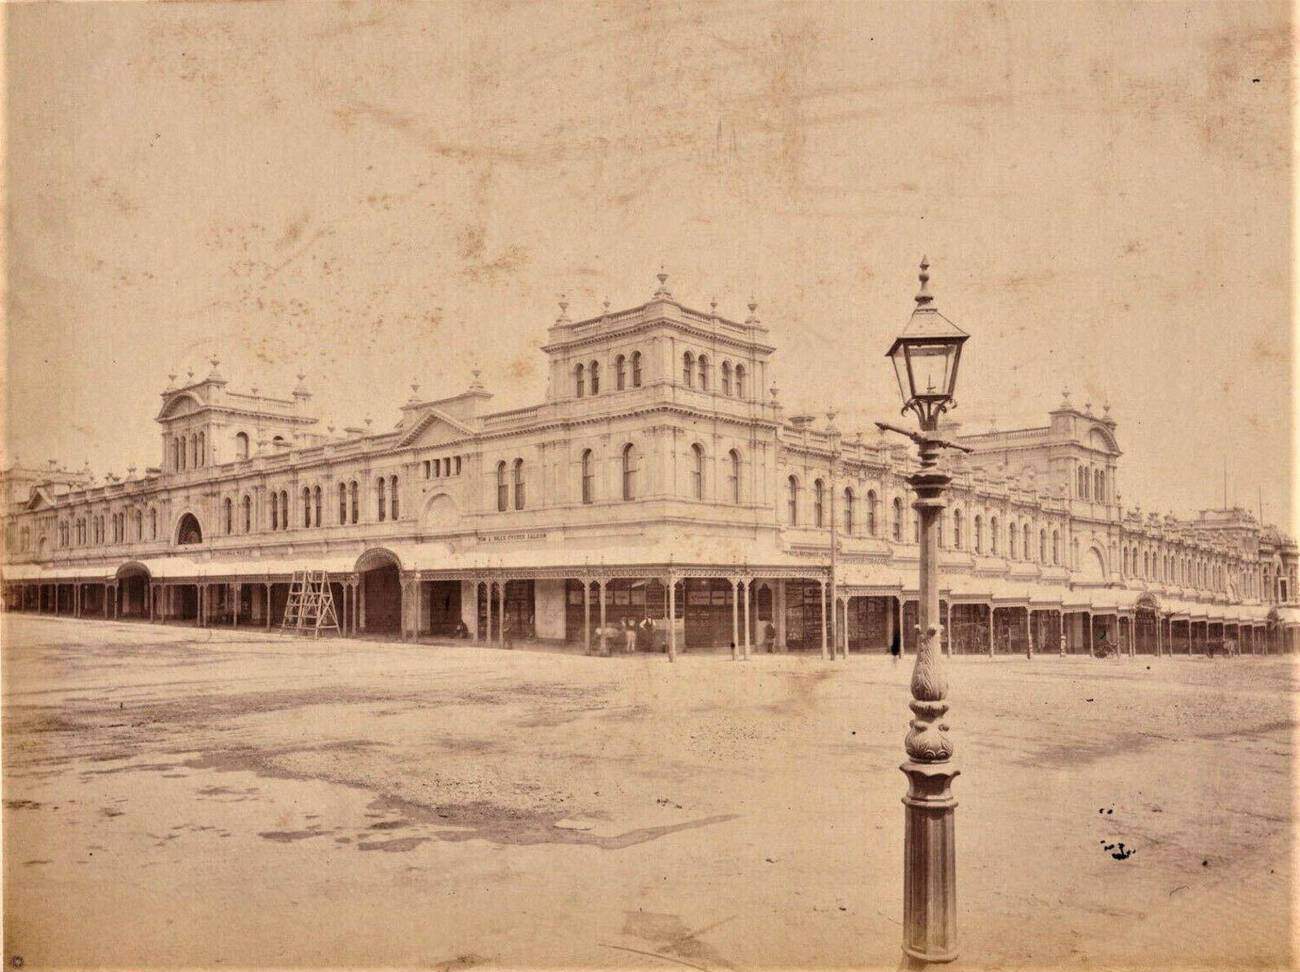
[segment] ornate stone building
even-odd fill
[[[585,644],[598,626],[648,617],[657,625],[656,643],[680,650],[765,644],[771,626],[777,648],[826,651],[832,639],[854,651],[884,651],[900,634],[907,649],[916,612],[916,523],[904,478],[912,469],[911,450],[874,435],[841,437],[808,416],[785,416],[771,370],[776,351],[753,303],[742,322],[677,302],[663,274],[651,299],[639,307],[573,322],[563,302],[544,349],[550,368],[543,402],[499,412],[477,377],[462,394],[430,401],[413,392],[392,429],[322,429],[303,378],[288,399],[231,390],[214,360],[208,377],[170,385],[161,393],[159,465],[97,482],[86,472],[13,468],[5,472],[4,598],[8,610],[266,627],[279,624],[295,569],[327,570],[346,630],[409,637],[448,635],[463,621],[474,638],[524,637]],[[1115,418],[1073,405],[1067,394],[1041,427],[954,436],[974,453],[948,456],[954,481],[942,522],[944,644],[956,652],[1086,651],[1105,641],[1139,652],[1190,652],[1234,638],[1246,652],[1293,650],[1297,624],[1296,543],[1238,509],[1206,511],[1189,520],[1125,509],[1120,500],[1121,454]],[[838,544],[834,575],[829,561],[832,531]]]

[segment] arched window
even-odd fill
[[[1008,553],[1009,559],[1016,559],[1017,553],[1017,529],[1016,525],[1013,521],[1008,528]]]
[[[347,483],[340,482],[338,486],[338,525],[344,525],[347,523]]]
[[[376,482],[377,514],[377,520],[381,522],[387,519],[387,508],[386,481],[384,477],[379,477]]]
[[[847,535],[852,536],[854,531],[854,502],[855,496],[852,488],[845,488],[844,493],[844,526]]]
[[[1040,530],[1039,545],[1039,559],[1040,563],[1047,563],[1047,534],[1045,529]]]
[[[252,503],[251,496],[245,495],[242,500],[243,522],[243,532],[247,533],[251,532],[252,524]]]
[[[359,492],[358,481],[352,480],[349,485],[351,508],[351,524],[357,524],[359,520]]]
[[[319,485],[314,488],[313,496],[314,506],[314,518],[316,526],[319,527],[323,524],[322,513],[322,490]]]
[[[894,497],[892,504],[893,515],[892,520],[892,535],[895,542],[902,542],[903,520],[903,516],[902,503],[900,498]]]
[[[226,498],[223,503],[223,521],[225,533],[230,534],[234,533],[233,524],[233,504],[231,498]]]
[[[311,491],[309,487],[302,488],[302,523],[304,528],[309,528],[312,522]]]
[[[961,510],[959,509],[953,511],[953,545],[956,550],[963,550],[963,535],[962,522],[963,518]]]
[[[1150,562],[1149,553],[1144,551],[1143,556],[1143,568],[1142,575],[1144,578],[1149,576],[1150,568]]]
[[[615,358],[615,372],[616,390],[624,390],[626,378],[626,361],[625,356],[620,354]]]
[[[737,450],[733,449],[729,451],[730,465],[730,490],[732,503],[739,504],[741,500],[741,458]]]
[[[694,359],[692,353],[688,351],[683,353],[683,368],[682,375],[684,385],[689,388],[693,387],[694,375]]]
[[[250,445],[248,433],[240,432],[235,436],[236,454],[237,459],[244,460],[249,458]]]
[[[699,384],[700,390],[705,391],[709,391],[710,369],[709,358],[703,354],[699,356],[698,362]]]
[[[505,512],[508,508],[508,497],[507,464],[505,461],[500,461],[497,467],[497,512]]]
[[[200,432],[198,436],[198,460],[196,464],[199,468],[206,465],[206,441],[204,432]]]
[[[460,456],[455,456],[455,475],[460,475],[461,471],[461,465],[462,461]],[[449,465],[450,468],[450,462]]]
[[[913,537],[912,542],[915,544],[919,544],[919,513],[914,511],[911,522],[913,527],[912,532]],[[942,539],[940,535],[940,545],[942,545]]]
[[[190,438],[190,451],[191,449],[190,462],[191,468],[199,468],[199,442],[198,433],[193,433]]]
[[[143,510],[137,510],[135,516],[135,524],[136,540],[143,540],[144,536],[143,521]]]
[[[580,363],[576,365],[575,372],[576,397],[580,398],[584,397],[585,391],[585,366]]]
[[[628,501],[634,500],[636,496],[637,453],[633,443],[629,443],[622,449],[622,494],[623,500]]]
[[[525,504],[524,461],[520,458],[515,458],[513,466],[514,506],[515,510],[524,510]]]
[[[868,527],[869,535],[874,537],[878,535],[878,498],[877,493],[873,490],[869,490],[867,497],[868,507],[867,511],[868,515]]]
[[[181,437],[178,441],[178,454],[179,456],[178,469],[183,472],[187,466],[187,459],[188,447],[185,437]]]
[[[289,493],[283,489],[280,493],[281,517],[281,528],[287,530],[290,524],[289,501]]]
[[[398,475],[392,475],[390,478],[390,500],[391,508],[390,512],[392,521],[400,518],[399,504]]]
[[[273,531],[279,529],[279,494],[273,491],[270,495],[270,518],[271,528]]]
[[[788,509],[788,521],[790,525],[798,525],[798,500],[799,486],[797,477],[791,475],[788,479],[787,487],[788,493],[787,501]]]
[[[590,391],[593,396],[599,394],[599,362],[593,360],[589,366]]]
[[[635,351],[631,356],[632,388],[640,388],[642,384],[642,357],[641,352]]]
[[[1052,538],[1052,560],[1054,565],[1059,565],[1060,561],[1060,552],[1059,531],[1053,531]]]
[[[1027,522],[1022,529],[1022,555],[1025,560],[1032,560],[1031,530],[1030,526]]]
[[[729,361],[724,361],[721,368],[721,390],[723,395],[730,397],[732,386],[732,367]]]
[[[583,451],[581,458],[581,491],[582,503],[591,504],[594,500],[594,479],[592,450],[588,449]]]
[[[743,364],[737,364],[735,370],[735,394],[737,398],[744,399],[746,396],[745,384],[746,370]]]
[[[821,478],[814,481],[814,526],[819,528],[824,525],[824,486]]]
[[[1000,541],[999,534],[999,524],[997,516],[990,517],[990,539],[991,553],[995,556],[999,554]]]
[[[172,447],[172,467],[173,471],[178,471],[181,469],[180,450],[180,443],[178,439],[173,438],[171,443]]]
[[[973,521],[974,541],[974,549],[977,554],[983,554],[983,521],[981,516],[976,514]]]
[[[1099,469],[1095,471],[1094,486],[1094,497],[1097,502],[1105,502],[1105,475],[1104,470]]]
[[[691,446],[692,460],[691,476],[692,494],[693,499],[701,500],[704,498],[704,449],[697,443]]]

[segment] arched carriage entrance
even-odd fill
[[[128,563],[121,566],[116,573],[118,584],[118,598],[119,616],[123,618],[141,618],[148,617],[150,613],[149,609],[150,573],[144,566],[138,563]]]
[[[402,614],[402,595],[399,559],[390,551],[381,548],[365,551],[358,559],[355,568],[360,577],[360,590],[358,620],[360,630],[368,632],[397,632],[401,630]]]

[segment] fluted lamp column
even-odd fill
[[[944,449],[972,450],[936,436],[939,416],[956,405],[953,397],[962,347],[969,335],[939,314],[928,291],[928,264],[923,257],[919,273],[920,286],[911,320],[887,352],[895,367],[905,414],[912,411],[919,420],[920,433],[879,422],[879,428],[905,435],[918,445],[919,469],[907,479],[915,493],[920,552],[917,654],[910,684],[912,718],[904,743],[907,760],[899,767],[908,779],[905,807],[903,950],[906,968],[957,959],[955,843],[955,801],[950,788],[959,771],[952,762],[953,748],[946,723],[948,687],[941,650],[942,623],[939,607],[939,518],[945,505],[943,495],[952,478],[938,468],[939,453]]]

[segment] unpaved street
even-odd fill
[[[897,966],[900,939],[903,755],[909,665],[874,656],[831,664],[814,657],[760,656],[741,664],[722,656],[592,658],[542,651],[302,640],[237,632],[10,616],[4,630],[5,961],[26,967],[260,966],[593,967],[698,968]],[[1289,966],[1294,667],[1289,658],[1070,660],[1043,658],[953,661],[951,723],[962,775],[956,780],[961,967]]]

